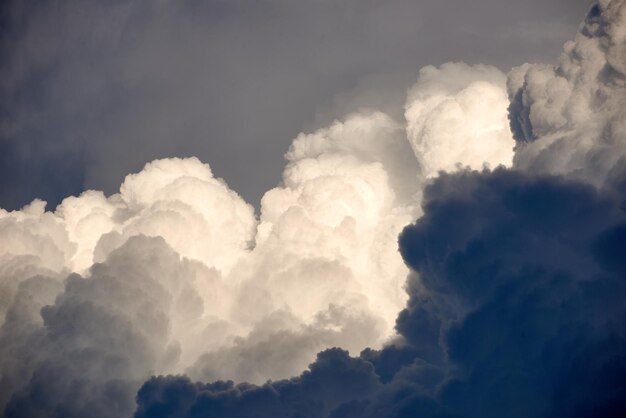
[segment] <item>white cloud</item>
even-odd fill
[[[408,298],[403,288],[408,271],[397,251],[397,237],[402,228],[421,213],[420,202],[424,182],[439,170],[456,170],[456,162],[476,168],[509,162],[511,140],[502,132],[506,109],[503,74],[491,67],[450,64],[422,69],[419,80],[409,94],[406,125],[379,111],[361,111],[308,134],[299,134],[288,150],[282,184],[264,194],[258,220],[252,207],[196,158],[155,160],[125,179],[118,193],[108,197],[98,191],[87,191],[77,197],[68,197],[52,212],[44,212],[44,202],[36,201],[19,212],[0,212],[0,270],[4,324],[0,331],[0,345],[9,360],[0,364],[5,387],[0,400],[4,405],[13,395],[12,405],[27,405],[34,388],[25,384],[32,378],[54,378],[57,383],[48,388],[59,404],[70,402],[72,387],[82,378],[87,379],[85,403],[93,401],[104,415],[104,402],[118,402],[123,411],[140,381],[152,373],[186,373],[201,379],[232,379],[258,382],[297,374],[323,349],[338,345],[355,353],[366,347],[379,347],[394,335],[395,318]],[[114,382],[120,398],[106,400],[97,396]],[[48,283],[38,290],[34,282]],[[87,406],[75,404],[78,412]]]
[[[440,171],[454,171],[457,166],[481,169],[485,163],[493,168],[499,165],[509,166],[513,157],[514,142],[510,133],[506,110],[508,103],[505,86],[506,78],[502,72],[494,67],[482,65],[472,66],[462,63],[447,63],[438,68],[431,66],[421,69],[417,83],[410,89],[406,104],[407,134],[416,156],[423,166],[425,173],[428,177],[434,176]]]

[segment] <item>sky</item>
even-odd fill
[[[6,2],[2,3],[0,169],[0,418],[77,417],[190,418],[194,417],[323,418],[624,417],[626,410],[626,0],[547,2],[463,2],[345,1],[271,2]]]
[[[463,0],[348,0],[334,1],[240,0],[128,1],[7,1],[0,8],[0,207],[17,210],[36,197],[48,201],[51,210],[65,197],[91,188],[114,194],[127,173],[136,171],[155,158],[196,156],[210,164],[217,174],[257,208],[264,192],[279,183],[286,150],[299,132],[317,129],[360,107],[384,108],[401,119],[404,96],[421,67],[455,61],[492,64],[505,72],[525,62],[554,63],[563,43],[573,36],[591,1],[585,0],[472,1],[470,8]]]

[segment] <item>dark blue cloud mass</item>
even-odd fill
[[[403,231],[399,243],[403,258],[413,271],[407,286],[410,296],[407,308],[400,313],[396,326],[403,340],[379,351],[365,350],[358,358],[349,358],[346,352],[336,349],[320,353],[316,362],[298,378],[255,386],[227,382],[200,384],[183,377],[154,377],[139,390],[136,417],[415,417],[623,417],[626,412],[626,282],[626,218],[618,193],[555,177],[538,177],[499,168],[493,172],[465,172],[453,175],[443,174],[425,191],[424,216]]]
[[[320,353],[310,369],[297,378],[267,384],[260,387],[247,384],[235,385],[231,382],[193,383],[186,377],[154,377],[141,388],[137,398],[143,400],[135,416],[148,417],[246,416],[273,417],[325,417],[339,405],[345,410],[375,394],[381,385],[371,363],[358,358],[351,358],[346,351],[335,348]],[[342,405],[347,400],[351,400],[352,404]]]

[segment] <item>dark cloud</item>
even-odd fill
[[[626,370],[623,329],[619,324],[625,320],[626,310],[620,302],[626,294],[626,282],[618,270],[606,263],[614,250],[607,250],[607,241],[618,237],[626,219],[617,199],[610,193],[559,178],[538,178],[500,170],[493,173],[444,175],[427,192],[425,198],[425,216],[404,231],[400,239],[401,251],[406,261],[419,275],[412,276],[413,287],[427,290],[410,300],[407,310],[399,318],[398,329],[415,329],[414,322],[440,323],[439,344],[445,353],[450,369],[447,382],[439,389],[438,398],[457,416],[621,416],[625,410]],[[404,332],[410,340],[421,340],[420,335]]]
[[[16,208],[39,196],[55,204],[63,197],[89,187],[113,193],[125,174],[140,169],[145,162],[161,157],[194,155],[207,162],[250,202],[257,203],[262,193],[279,181],[283,152],[299,131],[362,106],[393,108],[388,98],[402,97],[421,66],[455,60],[492,63],[506,70],[522,60],[544,61],[554,56],[563,41],[571,36],[589,1],[537,0],[522,3],[480,0],[469,11],[463,2],[393,0],[385,3],[355,0],[310,2],[274,0],[153,2],[140,0],[107,2],[85,1],[44,2],[4,1],[0,10],[0,149],[0,207]]]
[[[194,384],[184,378],[162,377],[149,380],[139,392],[137,417],[262,416],[458,417],[587,417],[594,416],[621,417],[626,411],[626,335],[622,324],[626,321],[624,263],[626,215],[614,193],[557,177],[539,177],[502,169],[491,172],[465,172],[454,175],[443,174],[425,191],[424,216],[404,230],[400,238],[400,249],[407,264],[414,270],[408,285],[410,299],[406,309],[398,316],[397,328],[403,340],[380,351],[367,350],[349,361],[345,353],[334,349],[322,354],[300,378],[267,384],[260,387],[246,385]],[[335,357],[342,358],[331,373],[321,373]],[[293,405],[318,405],[310,409]]]
[[[232,381],[206,384],[191,382],[187,377],[156,377],[145,383],[137,395],[139,407],[135,414],[135,418],[216,416],[231,417],[311,417],[340,416],[354,409],[358,409],[364,400],[375,393],[381,387],[378,378],[374,373],[371,363],[355,358],[351,358],[346,351],[334,348],[319,353],[316,361],[300,377],[276,382],[269,382],[262,386],[244,384],[234,385]],[[337,411],[333,409],[347,401],[353,401],[347,405],[342,405]]]

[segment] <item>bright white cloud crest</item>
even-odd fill
[[[480,169],[486,163],[492,166],[512,164],[514,142],[510,131],[507,110],[509,101],[501,87],[506,81],[505,75],[495,67],[480,65],[472,67],[462,63],[447,63],[438,68],[430,66],[421,69],[418,81],[409,92],[406,106],[407,134],[416,156],[423,166],[427,177],[435,176],[439,171],[453,171],[457,165],[468,166],[473,169]]]
[[[30,377],[52,372],[59,404],[72,395],[71,384],[80,377],[96,392],[116,378],[119,386],[133,389],[152,373],[184,372],[198,379],[231,379],[258,382],[298,374],[322,348],[338,345],[356,352],[368,346],[379,347],[393,335],[394,319],[407,300],[403,288],[407,271],[396,249],[399,230],[420,214],[419,201],[425,178],[461,166],[479,167],[511,163],[513,144],[506,120],[505,76],[495,68],[454,63],[422,70],[416,85],[410,91],[406,107],[407,126],[378,111],[356,113],[315,132],[297,136],[289,150],[282,184],[264,195],[258,220],[253,209],[196,158],[157,160],[147,164],[141,172],[127,176],[118,194],[108,197],[94,190],[66,199],[52,212],[44,212],[44,202],[37,201],[17,212],[0,211],[0,310],[5,323],[0,331],[0,369],[2,373],[0,403],[28,397],[27,389],[20,391]],[[134,392],[129,391],[130,406],[119,405],[119,414],[132,407]],[[34,339],[50,349],[33,348]]]

